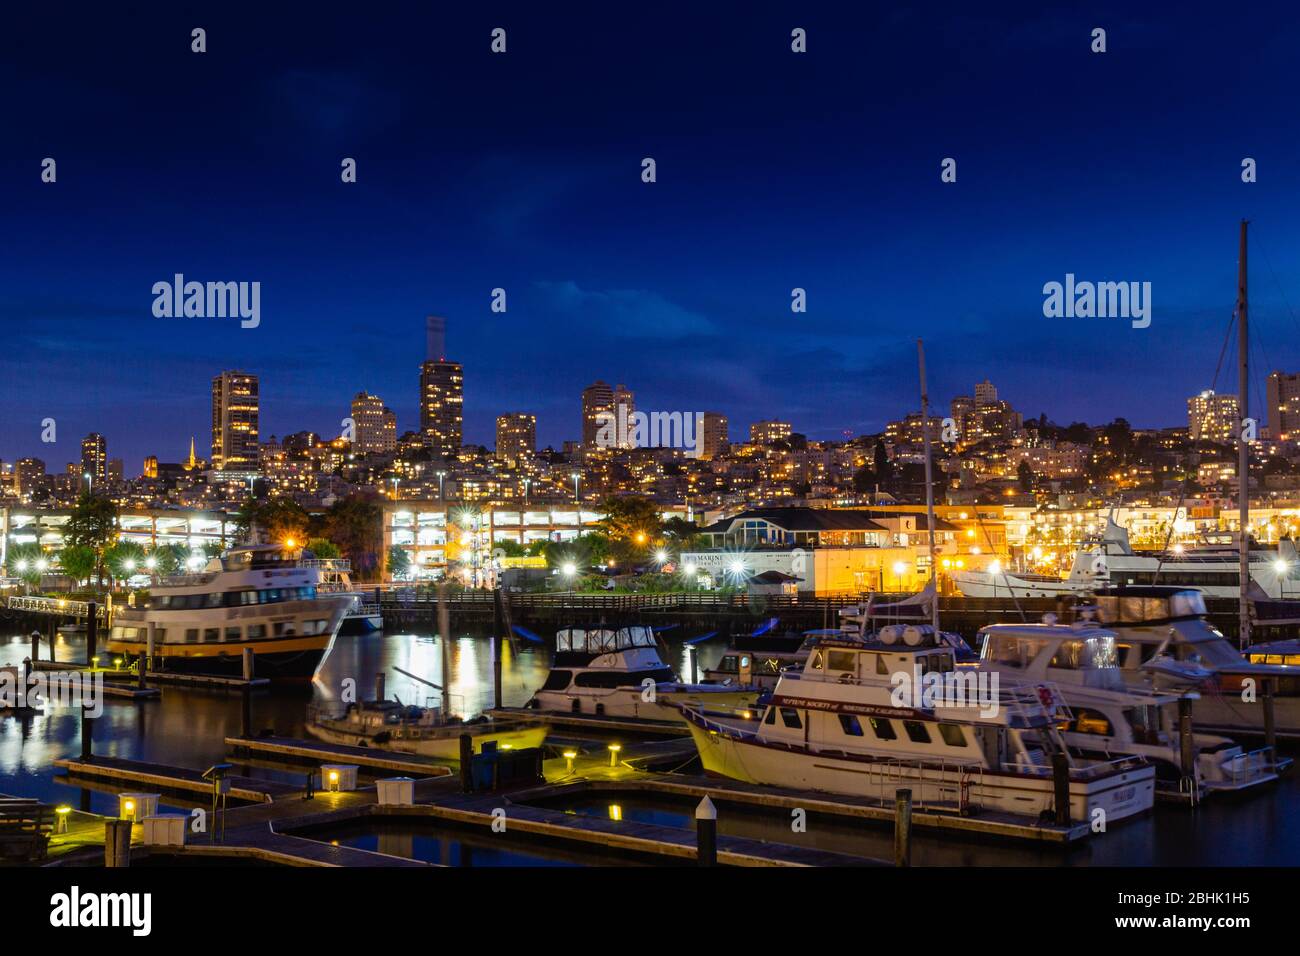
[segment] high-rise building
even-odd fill
[[[613,409],[616,423],[622,423],[616,427],[623,432],[618,443],[618,447],[625,448],[633,447],[632,430],[632,417],[635,410],[635,401],[633,392],[620,383],[613,389]]]
[[[32,457],[18,459],[15,465],[15,470],[18,495],[29,495],[37,489],[44,481],[46,477],[46,465],[43,460]]]
[[[259,464],[259,383],[255,375],[232,370],[223,372],[212,380],[212,468],[221,471],[256,471]]]
[[[1268,376],[1266,391],[1267,395],[1269,437],[1276,441],[1294,440],[1300,437],[1300,374],[1275,372]]]
[[[1238,432],[1239,408],[1238,396],[1230,394],[1217,394],[1209,389],[1187,399],[1189,436],[1194,440],[1201,438],[1217,442],[1228,442],[1234,440]]]
[[[498,416],[496,423],[496,458],[515,466],[533,457],[536,449],[536,415],[528,413],[509,413]]]
[[[597,436],[606,417],[614,413],[614,391],[605,381],[598,380],[582,391],[582,446],[589,451],[597,447]]]
[[[157,457],[152,455],[146,457],[143,462],[142,477],[146,479],[158,479],[158,461]]]
[[[704,412],[703,416],[700,458],[711,460],[725,454],[729,447],[728,420],[725,415],[715,412]]]
[[[791,423],[772,420],[766,420],[752,423],[750,427],[750,440],[752,444],[765,445],[788,440],[793,432]]]
[[[108,461],[106,473],[107,480],[110,485],[121,485],[124,478],[124,466],[122,458],[113,458]]]
[[[359,454],[391,454],[397,450],[397,429],[395,413],[384,405],[383,399],[362,391],[355,396],[351,404],[351,415],[354,425],[354,436],[353,447]]]
[[[974,397],[976,406],[981,407],[994,404],[998,402],[998,392],[996,387],[987,379],[982,382],[976,384]]]
[[[98,488],[106,481],[107,456],[106,451],[106,440],[101,434],[92,432],[81,441],[81,466],[82,474],[90,476],[93,487]]]
[[[462,441],[463,415],[463,370],[461,364],[443,359],[426,361],[421,367],[420,387],[421,397],[421,418],[420,425],[425,445],[444,457],[454,456],[460,449]]]

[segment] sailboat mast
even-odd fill
[[[1239,645],[1244,649],[1250,644],[1250,619],[1248,597],[1250,580],[1249,567],[1248,517],[1249,511],[1249,452],[1245,424],[1249,414],[1249,382],[1247,296],[1247,220],[1243,219],[1240,227],[1237,313],[1239,336],[1239,406],[1238,451],[1239,570],[1240,578],[1239,617]]]
[[[932,624],[937,635],[939,628],[939,594],[935,548],[935,523],[932,476],[932,461],[924,349],[922,340],[918,338],[918,353],[922,420],[925,456],[925,473],[929,561],[934,592],[932,604]]]

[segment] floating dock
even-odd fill
[[[251,755],[269,755],[318,762],[342,762],[373,770],[398,773],[416,778],[446,776],[453,773],[448,766],[420,756],[392,752],[380,749],[331,744],[314,740],[284,737],[225,737],[223,743],[235,753],[247,753]]]
[[[120,758],[94,756],[88,760],[61,758],[53,761],[54,766],[64,769],[69,775],[153,787],[162,791],[185,792],[211,794],[213,789],[212,781],[203,777],[200,771]],[[255,803],[269,802],[278,797],[303,794],[304,787],[270,780],[228,774],[225,779],[230,782],[229,797]]]

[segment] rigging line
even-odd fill
[[[1291,306],[1289,301],[1273,267],[1265,245],[1260,240],[1260,233],[1256,230],[1255,237],[1255,245],[1263,254],[1265,262],[1282,298],[1284,304],[1293,322],[1297,327],[1300,331],[1300,322]]]
[[[1157,565],[1152,577],[1151,583],[1156,585],[1165,557],[1168,553],[1175,528],[1177,515],[1182,508],[1186,498],[1186,491],[1190,475],[1185,471],[1180,487],[1180,493],[1173,517],[1168,528],[1164,545],[1157,559]],[[1237,317],[1237,310],[1235,305],[1225,331],[1225,336],[1211,386],[1212,391],[1216,386],[1221,373]],[[1196,429],[1196,434],[1189,436],[1195,449],[1204,439],[1204,427],[1210,408],[1208,404],[1202,414],[1202,418]]]

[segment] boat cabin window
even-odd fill
[[[1076,670],[1117,667],[1118,660],[1114,638],[1107,636],[1065,641],[1061,643],[1049,663],[1050,667],[1072,670]]]
[[[822,670],[824,666],[824,653],[819,649],[813,651],[810,656],[807,667],[808,670]]]
[[[890,673],[889,668],[884,655],[882,654],[873,655],[876,661],[876,675],[887,675]]]
[[[909,739],[913,742],[927,744],[931,743],[931,737],[925,723],[918,721],[904,720],[903,725]]]
[[[1111,722],[1105,715],[1099,712],[1085,708],[1081,708],[1073,711],[1073,717],[1068,722],[1066,729],[1080,733],[1107,736],[1113,736],[1114,732]]]
[[[782,707],[780,710],[783,723],[787,728],[798,729],[802,729],[803,725],[798,712],[795,708]]]
[[[953,671],[955,666],[953,657],[947,653],[919,655],[918,661],[922,676],[929,673],[948,673]]]
[[[864,736],[863,730],[857,717],[849,714],[840,714],[839,719],[844,735],[860,737]]]
[[[875,735],[878,739],[891,741],[896,739],[897,735],[890,720],[878,718],[869,718],[869,723]]]
[[[856,652],[844,650],[828,650],[826,658],[826,669],[830,671],[856,675]]]
[[[965,747],[967,743],[964,732],[960,726],[955,724],[940,723],[939,728],[940,734],[945,744],[955,747]]]
[[[633,626],[616,629],[600,628],[591,629],[567,628],[557,632],[557,652],[569,651],[589,653],[605,653],[642,647],[649,648],[657,648],[657,643],[652,629],[647,626]]]
[[[1047,645],[1047,641],[1043,639],[1021,637],[1010,634],[987,633],[981,655],[983,659],[1007,667],[1022,669],[1028,666]]]
[[[769,706],[766,711],[763,721],[764,724],[770,725],[774,725],[777,707]]]

